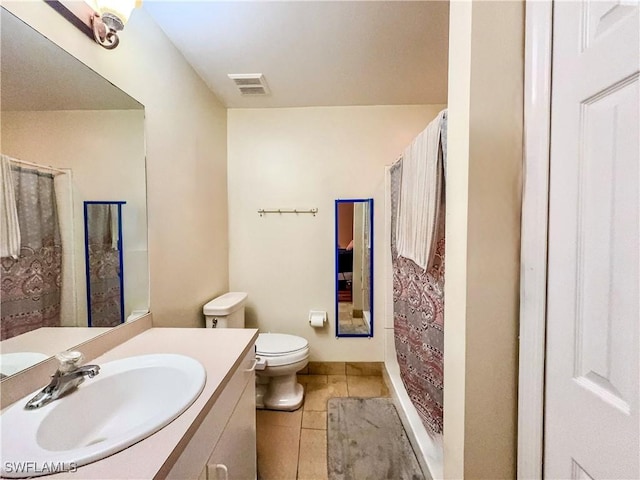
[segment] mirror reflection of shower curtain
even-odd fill
[[[88,318],[89,326],[104,327],[116,326],[124,321],[124,307],[122,285],[121,219],[121,205],[125,202],[85,202],[85,230],[87,278]]]
[[[61,269],[62,261],[62,249],[54,187],[54,178],[52,174],[38,171],[34,168],[19,167],[14,165],[11,169],[21,239],[19,258],[5,257],[1,259],[1,314],[0,327],[2,340],[43,327],[60,326]]]

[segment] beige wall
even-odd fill
[[[108,51],[94,43],[43,2],[7,2],[2,5],[130,95],[145,105],[148,200],[151,307],[155,326],[204,326],[201,308],[208,299],[228,289],[227,195],[226,178],[226,111],[169,40],[143,9],[136,10],[121,35],[121,42],[117,49]]]
[[[62,319],[65,325],[87,326],[87,321],[83,202],[87,200],[119,200],[128,202],[123,207],[124,285],[125,317],[133,310],[146,310],[149,305],[146,190],[145,186],[144,111],[140,110],[123,111],[58,111],[36,112],[2,112],[2,143],[3,153],[22,160],[71,169],[74,205],[73,214],[75,283],[74,288],[76,320]]]
[[[393,163],[406,145],[421,131],[443,106],[342,107],[269,109],[231,109],[228,114],[228,166],[230,257],[230,288],[248,292],[247,323],[264,331],[292,333],[307,338],[311,344],[311,360],[342,361],[382,361],[383,357],[384,296],[380,293],[384,280],[383,250],[388,243],[383,240],[384,194],[384,166]],[[334,200],[340,198],[363,198],[374,197],[374,339],[335,339],[334,269]],[[319,208],[318,215],[258,215],[257,208]],[[309,309],[328,311],[330,324],[322,330],[311,329],[307,321]]]
[[[523,106],[524,7],[523,2],[452,2],[450,12],[449,103],[449,146],[447,192],[447,263],[445,280],[444,433],[444,473],[446,478],[515,478],[516,450],[516,422],[519,249]]]

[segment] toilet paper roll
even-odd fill
[[[314,328],[319,328],[323,327],[326,319],[326,312],[322,311],[311,311],[309,317],[309,321],[310,325]]]

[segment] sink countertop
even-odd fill
[[[225,387],[235,366],[253,346],[257,338],[258,333],[257,329],[151,328],[88,363],[101,364],[110,361],[131,356],[155,353],[173,353],[187,355],[201,362],[207,373],[206,383],[201,394],[187,410],[163,429],[120,452],[101,460],[78,468],[76,472],[69,472],[46,476],[40,478],[87,480],[96,479],[149,479],[160,478],[167,472],[183,450]]]

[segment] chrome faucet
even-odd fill
[[[56,358],[60,363],[58,369],[51,378],[51,382],[46,387],[27,402],[24,409],[31,410],[36,409],[46,405],[53,401],[74,390],[84,381],[86,377],[92,378],[99,374],[100,368],[98,365],[89,365],[79,366],[83,358],[82,353],[75,351],[59,353]]]

